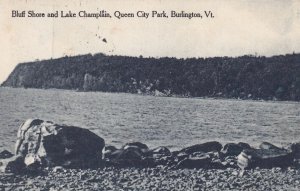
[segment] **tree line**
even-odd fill
[[[2,85],[4,86],[34,88],[49,88],[70,89],[86,91],[120,92],[135,93],[153,95],[176,96],[199,97],[216,97],[250,99],[279,100],[289,100],[300,101],[300,54],[291,54],[268,57],[247,55],[239,57],[234,57],[192,58],[180,59],[167,57],[157,58],[151,58],[123,56],[110,56],[99,53],[94,55],[82,55],[71,57],[65,57],[19,64]]]

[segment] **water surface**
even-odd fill
[[[87,128],[105,139],[106,143],[118,146],[131,141],[141,141],[152,147],[163,145],[176,149],[211,140],[216,140],[223,143],[244,141],[256,145],[264,141],[269,141],[279,145],[285,145],[291,142],[300,141],[300,102],[282,102],[209,99],[181,98],[144,96],[132,94],[118,93],[84,92],[79,92],[64,90],[50,90],[7,88],[0,88],[0,149],[8,149],[12,150],[15,142],[18,127],[28,118],[38,118],[55,122]]]

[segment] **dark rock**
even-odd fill
[[[221,151],[223,157],[230,156],[237,156],[245,149],[249,149],[251,148],[248,144],[244,143],[237,143],[239,144],[233,143],[229,143],[225,145]]]
[[[176,157],[178,162],[179,161],[180,161],[189,157],[189,154],[188,154],[184,152],[180,152],[178,153],[177,153]]]
[[[18,138],[15,150],[16,154],[25,158],[26,166],[35,163],[40,162],[42,166],[61,166],[77,168],[83,168],[95,166],[101,163],[102,155],[102,150],[105,144],[103,139],[86,129],[72,126],[58,125],[51,122],[37,119],[29,119],[18,129]]]
[[[107,164],[112,166],[127,167],[152,167],[155,165],[155,161],[152,157],[147,157],[147,152],[143,152],[146,150],[145,149],[144,147],[130,146],[125,146],[121,148],[123,149],[114,150],[116,151],[110,153],[109,155],[105,155],[105,159],[107,160]]]
[[[260,149],[274,149],[277,150],[275,149],[280,150],[282,149],[268,142],[262,142],[259,146]]]
[[[145,147],[140,147],[133,145],[127,144],[120,149],[116,149],[115,147],[111,147],[105,148],[105,153],[106,151],[105,158],[105,159],[114,160],[140,160],[147,155],[145,151]]]
[[[222,149],[222,145],[218,142],[214,141],[210,142],[208,142],[201,144],[194,145],[183,149],[179,152],[184,152],[188,154],[191,154],[195,152],[205,152],[218,151],[218,152]]]
[[[223,164],[227,164],[224,166],[228,167],[233,168],[238,168],[237,161],[237,160],[236,156],[228,156],[226,157],[225,158]]]
[[[56,166],[51,170],[56,173],[62,172],[65,172],[65,169],[61,166]]]
[[[42,167],[41,163],[42,164],[40,160],[36,160],[31,162],[32,163],[26,164],[26,160],[25,159],[25,164],[26,166],[25,171],[26,169],[26,174],[36,174],[41,172],[43,167]]]
[[[289,145],[288,149],[293,153],[295,159],[299,160],[300,158],[300,143],[294,143],[290,145]]]
[[[122,151],[123,153],[123,150],[121,149],[117,149],[117,150],[110,152],[108,152],[103,155],[104,157],[104,159],[109,160],[113,160],[119,158],[119,154],[120,156]]]
[[[261,168],[285,167],[291,166],[293,163],[293,153],[283,149],[246,149],[245,151],[244,149],[240,155],[238,155],[238,166],[243,169],[249,169],[258,167]]]
[[[154,149],[150,150],[142,155],[144,156],[142,157],[147,158],[153,160],[156,166],[159,165],[167,165],[173,161],[174,161],[174,157],[173,157],[171,152],[168,148],[164,147],[161,146]]]
[[[156,166],[161,165],[168,166],[172,166],[178,163],[175,163],[175,158],[171,156],[161,156],[163,157],[155,158],[154,157],[154,162]]]
[[[251,147],[248,143],[240,142],[237,144],[245,149],[251,149]]]
[[[211,157],[207,154],[203,153],[198,153],[193,156],[191,156],[178,162],[177,167],[178,168],[187,168],[191,169],[196,168],[196,169],[208,167],[211,161]]]
[[[103,159],[106,159],[104,158],[109,159],[114,157],[112,156],[114,152],[118,150],[116,147],[112,146],[105,146],[104,150],[103,151]]]
[[[168,148],[164,147],[160,146],[162,147],[158,147],[150,151],[151,155],[155,158],[159,158],[165,156],[171,156],[172,154],[170,150]]]
[[[114,146],[108,145],[110,146],[105,146],[104,150],[107,151],[113,152],[117,150],[118,149]]]
[[[172,151],[171,153],[174,157],[175,156],[179,153],[181,152],[177,150],[176,151]]]
[[[12,157],[14,155],[12,153],[6,150],[5,150],[1,152],[0,153],[0,159],[4,159]]]
[[[131,147],[129,148],[117,150],[118,151],[114,152],[114,154],[118,153],[117,154],[115,159],[120,160],[141,160],[143,155],[142,154],[143,152],[138,148]]]
[[[147,145],[140,142],[134,142],[130,143],[127,143],[121,148],[125,150],[128,148],[131,148],[132,147],[140,149],[144,152],[148,151],[149,149]]]
[[[219,160],[220,158],[220,156],[219,152],[215,151],[210,152],[206,153],[207,154],[213,159],[211,160]]]
[[[0,172],[9,173],[20,173],[24,170],[26,166],[24,162],[24,157],[20,156],[13,156],[13,157],[5,159],[2,159],[0,162]]]
[[[215,161],[211,161],[208,165],[208,168],[215,169],[225,169],[230,166],[226,163],[227,164],[225,164],[220,161],[222,160],[213,160]]]
[[[149,150],[148,146],[142,143],[138,142],[131,142],[133,143],[128,143],[124,145],[121,149],[116,150],[105,155],[105,159],[108,160],[109,164],[114,166],[129,167],[146,167],[150,166],[154,164],[154,159],[152,158],[147,157],[149,154]]]

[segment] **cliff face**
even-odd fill
[[[300,101],[300,54],[295,54],[282,56],[264,57],[244,56],[236,58],[222,57],[209,58],[205,59],[201,58],[180,59],[170,58],[151,58],[116,56],[108,56],[102,54],[88,55],[70,57],[19,64],[2,85],[11,87],[42,88],[76,89],[88,91],[123,92],[157,95],[164,95],[168,96],[173,95],[198,97],[203,96],[213,97],[263,99],[268,100],[272,99]]]

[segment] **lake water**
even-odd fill
[[[234,100],[158,97],[119,93],[83,92],[79,92],[64,90],[49,90],[6,88],[0,88],[0,150],[5,149],[12,150],[14,146],[18,127],[28,118],[37,118],[53,121],[57,123],[77,126],[89,129],[106,140],[106,143],[118,146],[131,141],[141,141],[151,147],[164,145],[173,150],[194,144],[214,140],[224,143],[241,141],[256,145],[264,141],[268,141],[283,146],[291,142],[300,141],[300,102],[277,102]]]

